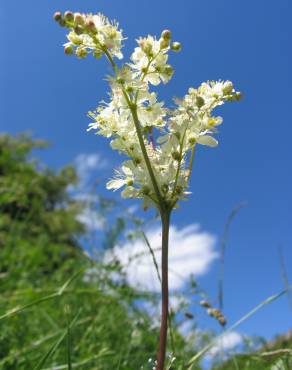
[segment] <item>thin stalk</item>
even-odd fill
[[[163,211],[165,208],[164,202],[159,189],[150,161],[145,145],[143,138],[137,112],[137,107],[136,103],[133,103],[126,92],[124,88],[122,88],[123,95],[131,112],[139,142],[145,163],[150,176],[153,187],[159,204],[160,211]],[[106,48],[102,48],[109,61],[114,70],[116,75],[118,71],[118,68],[111,55]]]
[[[162,275],[161,273],[162,281],[162,296],[161,319],[160,334],[159,339],[159,343],[157,357],[157,365],[156,370],[163,370],[164,368],[167,340],[168,316],[169,295],[168,286],[168,250],[169,234],[170,212],[166,211],[167,212],[161,212],[162,230]]]
[[[130,106],[130,108],[135,126],[137,135],[145,162],[150,176],[159,205],[161,213],[162,212],[163,212],[165,207],[163,199],[160,193],[160,191],[150,162],[145,145],[141,131],[140,125],[137,113],[137,107],[135,106]]]
[[[191,173],[192,171],[193,164],[195,153],[195,143],[192,148],[189,164],[187,176],[187,183],[189,182]]]
[[[176,174],[175,179],[172,195],[172,197],[174,196],[176,189],[179,175],[181,167],[181,165],[183,157],[182,155],[184,142],[186,133],[188,126],[188,124],[185,129],[184,133],[182,137],[182,142],[181,140],[180,144],[179,161],[178,162]]]
[[[153,262],[157,275],[160,284],[162,284],[162,280],[160,274],[158,264],[156,259],[155,254],[147,237],[146,235],[142,230],[142,235],[147,246],[151,255]],[[173,329],[173,322],[171,312],[170,313],[171,307],[169,307],[168,314],[168,323],[170,338],[170,342],[173,355],[175,356],[175,345]]]

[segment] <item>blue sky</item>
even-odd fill
[[[173,223],[181,228],[191,223],[199,223],[203,229],[220,238],[228,214],[236,204],[246,200],[247,206],[240,211],[232,225],[226,253],[225,296],[226,315],[232,323],[261,300],[283,288],[277,250],[278,245],[282,246],[289,275],[292,282],[291,189],[292,182],[291,165],[291,141],[292,129],[289,109],[291,105],[291,1],[252,0],[158,1],[137,2],[133,0],[67,1],[28,1],[2,0],[0,7],[0,39],[2,50],[0,57],[0,114],[1,120],[0,131],[12,133],[31,130],[34,136],[47,139],[52,143],[51,149],[41,154],[42,159],[55,169],[73,160],[80,153],[97,153],[109,162],[111,168],[118,165],[119,157],[110,150],[106,141],[85,131],[89,120],[86,116],[87,111],[96,107],[97,103],[106,96],[108,89],[103,77],[110,71],[105,60],[97,61],[90,58],[81,61],[64,55],[61,46],[65,41],[65,31],[56,25],[51,17],[55,10],[70,10],[88,12],[104,12],[108,17],[117,19],[128,38],[124,52],[127,59],[135,44],[135,38],[149,33],[159,35],[164,28],[171,28],[174,39],[183,43],[182,53],[171,55],[171,63],[175,69],[175,75],[169,84],[159,89],[160,97],[168,103],[173,96],[182,96],[190,86],[196,86],[206,79],[230,79],[243,94],[243,100],[223,107],[220,111],[225,119],[219,135],[220,146],[215,149],[200,147],[196,157],[192,179],[192,195],[173,216]],[[240,331],[245,334],[256,334],[268,337],[288,330],[292,322],[286,296],[261,312],[241,326]],[[210,271],[199,280],[211,295],[216,293],[218,266],[214,263]],[[103,169],[101,176],[110,176],[111,170]],[[105,194],[102,184],[99,190]]]

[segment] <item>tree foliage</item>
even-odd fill
[[[85,254],[79,241],[85,232],[84,227],[76,218],[84,205],[70,197],[67,190],[69,185],[74,185],[77,179],[74,169],[68,166],[55,173],[33,158],[32,150],[46,147],[46,142],[34,140],[27,136],[21,135],[15,138],[4,134],[0,139],[0,256],[1,260],[0,269],[0,368],[5,370],[28,369],[40,368],[57,369],[68,368],[69,363],[83,369],[139,369],[155,353],[156,347],[157,329],[151,318],[138,302],[146,298],[153,299],[150,294],[131,289],[127,284],[120,265],[116,262],[105,264],[90,260]],[[60,287],[78,271],[82,271],[60,295],[56,293]],[[118,228],[122,229],[119,224],[114,226],[113,234],[108,232],[109,244],[113,243],[113,236],[117,238]],[[20,308],[31,302],[38,302],[15,314],[8,310]],[[178,343],[182,344],[182,339],[177,332]]]

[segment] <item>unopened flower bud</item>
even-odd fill
[[[196,142],[196,138],[194,136],[190,136],[188,140],[189,144],[194,145]]]
[[[76,56],[79,58],[85,58],[88,54],[87,50],[85,48],[79,47],[76,50]]]
[[[143,186],[141,190],[143,191],[141,192],[145,195],[148,195],[150,192],[150,188],[149,187],[145,185],[146,186]]]
[[[87,19],[86,24],[87,29],[90,31],[94,33],[96,33],[96,27],[94,22],[93,19]]]
[[[204,99],[200,96],[198,95],[196,98],[196,104],[198,108],[201,108],[205,103]]]
[[[224,95],[229,95],[233,90],[233,85],[231,81],[226,81],[223,85],[222,91]]]
[[[181,195],[183,192],[183,187],[179,185],[177,185],[175,190],[175,194],[177,195]]]
[[[161,189],[163,193],[167,193],[169,189],[169,188],[168,184],[163,184],[161,187]]]
[[[67,55],[72,55],[74,53],[74,49],[72,45],[70,43],[68,46],[67,44],[64,48],[64,53]]]
[[[173,42],[171,46],[171,49],[176,52],[179,52],[181,49],[181,43],[177,42]]]
[[[223,326],[224,326],[228,323],[227,322],[226,318],[222,315],[218,317],[218,322]]]
[[[77,35],[81,35],[82,34],[84,30],[82,26],[80,25],[78,25],[74,27],[74,30]]]
[[[235,95],[235,100],[239,101],[242,97],[242,94],[240,92],[236,92]]]
[[[58,12],[55,12],[53,17],[55,21],[59,22],[62,18],[62,15],[60,11],[56,11]]]
[[[175,151],[171,153],[172,156],[174,160],[179,161],[181,158],[181,156],[179,152],[177,151]]]
[[[128,93],[133,93],[134,90],[132,86],[128,86],[127,85],[126,90]]]
[[[74,16],[74,21],[75,25],[83,25],[85,21],[84,22],[84,17],[79,13],[75,13]]]
[[[169,47],[169,43],[170,44],[168,39],[161,38],[159,41],[160,41],[160,49],[165,49]]]
[[[166,66],[165,64],[164,73],[168,74],[166,75],[170,77],[173,75],[174,71],[172,66],[167,64]]]
[[[61,27],[65,27],[66,23],[64,19],[62,17],[58,22]]]
[[[185,317],[189,319],[193,319],[194,317],[194,315],[193,314],[189,312],[185,312]]]
[[[171,31],[167,29],[163,31],[162,30],[161,37],[166,40],[170,40],[172,36]]]
[[[73,21],[74,17],[73,13],[70,11],[66,11],[64,14],[64,16],[65,20],[69,22]]]
[[[137,165],[139,165],[141,163],[141,159],[139,158],[133,158],[133,162]]]
[[[201,300],[200,303],[201,306],[206,308],[210,308],[211,306],[209,302],[205,300]]]
[[[102,51],[98,50],[96,50],[93,52],[93,56],[98,59],[100,59],[102,56]]]
[[[214,309],[212,308],[208,308],[207,310],[207,314],[212,317],[214,317]]]
[[[133,183],[133,179],[132,181],[131,179],[127,181],[127,185],[130,186],[132,186],[134,182]]]

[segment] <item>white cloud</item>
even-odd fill
[[[219,354],[224,354],[224,353],[234,349],[243,342],[243,337],[238,332],[232,331],[227,333],[217,340],[212,348],[209,350],[207,355],[212,358]]]
[[[99,153],[81,153],[75,158],[74,162],[79,179],[80,180],[79,185],[80,188],[84,188],[85,186],[89,185],[90,180],[94,174],[95,173],[99,170],[104,168],[108,166],[106,160],[102,159]]]
[[[83,201],[84,203],[84,208],[81,213],[77,217],[78,221],[79,221],[85,225],[88,231],[92,232],[97,231],[103,228],[104,224],[104,220],[98,214],[95,210],[91,208],[92,204],[98,201],[98,195],[90,192],[91,186],[93,185],[95,176],[97,175],[98,171],[107,167],[107,162],[97,153],[80,153],[74,160],[74,164],[79,180],[78,184],[76,186],[69,185],[68,190],[76,200]]]
[[[192,273],[196,276],[205,274],[208,270],[212,261],[217,257],[217,253],[214,251],[215,237],[209,233],[201,230],[198,224],[192,224],[181,229],[174,226],[170,227],[169,266],[169,284],[170,290],[177,290],[183,287],[184,284]],[[130,285],[137,287],[138,286],[154,291],[160,291],[160,286],[155,269],[153,265],[153,260],[143,239],[138,239],[133,242],[128,242],[121,246],[116,246],[113,251],[107,253],[105,257],[107,260],[111,257],[109,253],[113,253],[120,261],[125,268]],[[146,233],[151,246],[155,253],[156,259],[160,267],[161,249],[161,229],[156,227],[151,229]]]
[[[104,220],[95,210],[90,208],[91,207],[87,207],[77,216],[77,220],[85,225],[88,231],[94,231],[101,230],[104,226]]]

